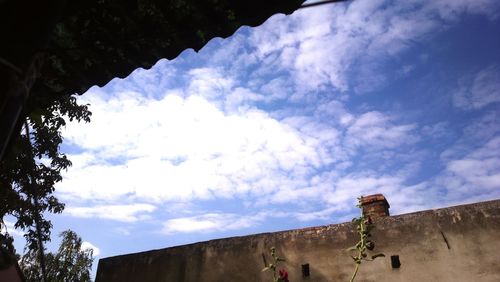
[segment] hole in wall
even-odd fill
[[[399,257],[399,255],[391,255],[391,264],[392,268],[400,268],[401,264]]]
[[[305,277],[309,277],[310,275],[310,271],[309,264],[302,264],[302,276]]]

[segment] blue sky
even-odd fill
[[[52,216],[55,234],[70,227],[98,251],[98,258],[165,247],[217,238],[343,222],[357,215],[356,196],[382,192],[389,199],[392,214],[500,198],[500,5],[496,0],[358,1],[303,9],[289,16],[275,15],[261,26],[253,28],[243,27],[227,39],[213,39],[198,53],[188,49],[173,61],[161,60],[149,70],[139,69],[126,78],[113,80],[103,88],[93,87],[78,100],[89,104],[93,114],[91,124],[69,124],[64,132],[65,140],[62,149],[74,163],[57,186],[57,196],[67,205],[63,215]]]

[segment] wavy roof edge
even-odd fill
[[[149,69],[161,59],[175,60],[185,49],[201,50],[212,38],[226,38],[231,36],[242,26],[256,27],[262,24],[274,14],[291,14],[301,6],[304,0],[269,0],[241,1],[232,0],[220,1],[196,1],[192,0],[178,1],[168,1],[168,6],[161,1],[130,1],[120,2],[109,1],[103,7],[98,0],[95,5],[86,4],[88,8],[66,18],[58,24],[47,48],[49,60],[44,67],[45,75],[35,87],[34,92],[42,91],[65,92],[64,94],[83,93],[94,85],[103,86],[115,77],[123,78],[129,75],[137,68]],[[178,7],[170,7],[177,3],[184,3]]]
[[[204,49],[208,45],[212,43],[216,40],[225,40],[231,37],[237,33],[243,28],[247,27],[248,28],[255,28],[264,25],[269,20],[275,16],[279,15],[283,15],[287,16],[292,14],[295,12],[292,12],[288,14],[282,13],[277,13],[272,15],[268,18],[259,23],[255,24],[247,25],[242,25],[240,26],[230,34],[226,36],[215,36],[211,38],[206,42],[198,46],[192,47],[188,47],[179,51],[177,54],[170,58],[168,57],[161,57],[156,61],[151,63],[146,66],[139,66],[136,68],[131,70],[129,73],[122,76],[115,76],[114,78],[120,79],[124,79],[131,75],[134,71],[138,69],[149,70],[155,66],[158,62],[164,59],[171,61],[175,60],[185,52],[189,50],[193,50],[194,52],[198,53]],[[112,80],[108,80],[110,81],[104,83],[100,85],[91,85],[87,90],[94,86],[103,87]],[[75,93],[79,95],[83,95],[85,93]]]

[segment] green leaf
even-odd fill
[[[385,257],[385,255],[381,253],[374,255],[370,258],[375,259],[379,257]]]

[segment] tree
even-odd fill
[[[82,239],[73,231],[67,230],[58,235],[63,239],[56,253],[49,253],[45,256],[47,269],[47,280],[55,282],[71,282],[76,281],[80,282],[91,281],[90,275],[93,261],[93,249],[82,249]],[[29,250],[21,259],[20,266],[25,276],[27,281],[42,281],[38,256],[38,250]]]
[[[54,185],[62,180],[61,171],[66,169],[72,164],[64,153],[60,152],[60,146],[63,140],[61,130],[65,125],[67,120],[72,120],[89,122],[91,114],[87,105],[79,105],[74,96],[62,96],[55,99],[48,94],[44,95],[32,95],[26,106],[26,110],[29,114],[26,118],[23,131],[14,141],[9,152],[0,163],[0,218],[9,215],[16,217],[15,228],[24,230],[27,243],[26,248],[31,251],[38,250],[44,251],[42,242],[50,240],[50,230],[52,226],[51,222],[44,217],[44,212],[61,213],[65,206],[54,195]],[[40,256],[41,265],[44,265],[43,256]]]

